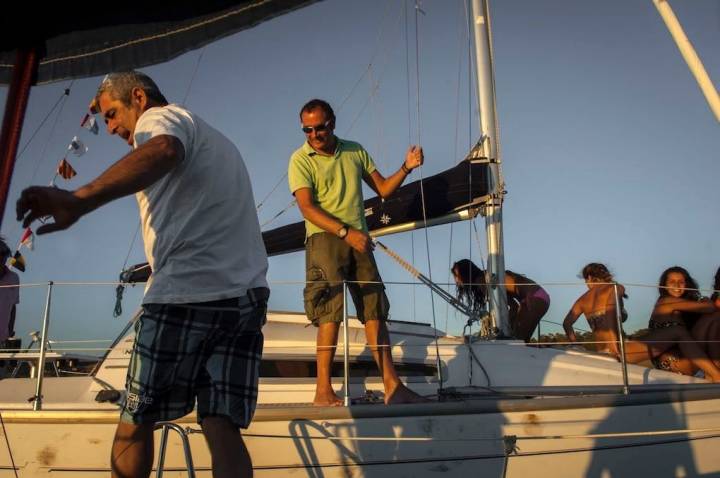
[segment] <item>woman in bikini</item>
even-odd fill
[[[662,274],[659,281],[659,297],[654,307],[649,323],[649,329],[654,330],[671,327],[683,327],[690,331],[693,338],[698,341],[699,347],[714,361],[716,365],[720,367],[720,317],[720,313],[713,300],[702,297],[698,290],[698,284],[685,268],[674,266],[665,270]],[[692,361],[675,346],[653,362],[657,368],[693,376],[697,370]]]
[[[600,351],[609,353],[620,359],[620,351],[618,342],[617,307],[623,310],[624,286],[615,282],[613,276],[604,264],[592,263],[583,267],[582,274],[588,289],[574,304],[565,319],[563,325],[568,339],[574,343],[577,339],[572,326],[581,315],[585,315],[593,332],[595,341],[601,343]],[[678,344],[685,357],[689,358],[695,366],[703,370],[709,380],[716,382],[720,381],[720,370],[693,340],[690,334],[684,326],[669,326],[653,330],[646,336],[638,340],[625,340],[625,355],[628,363],[636,363],[657,357],[674,345]]]
[[[538,324],[549,308],[550,298],[546,291],[537,283],[523,275],[510,271],[505,271],[505,282],[509,312],[509,318],[513,336],[528,342],[532,336]],[[458,299],[472,309],[478,310],[483,307],[487,299],[487,289],[486,274],[471,261],[466,258],[455,263],[451,268],[457,287],[457,293]]]

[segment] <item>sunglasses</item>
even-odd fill
[[[301,127],[302,131],[306,134],[311,134],[314,130],[317,134],[317,132],[322,132],[328,130],[332,121],[330,120],[329,120],[324,123],[313,127],[314,126],[303,126]]]

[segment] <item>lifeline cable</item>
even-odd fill
[[[2,424],[3,435],[4,435],[8,451],[15,477],[18,478],[18,474],[11,448],[9,441],[9,437],[6,430],[3,418],[2,417],[2,413],[0,413],[0,424]]]

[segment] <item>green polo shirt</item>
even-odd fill
[[[337,138],[337,146],[334,156],[325,156],[318,153],[306,142],[292,154],[289,163],[288,178],[291,194],[302,188],[311,189],[315,204],[327,213],[342,222],[354,228],[367,232],[363,203],[362,188],[363,177],[368,176],[376,170],[373,160],[364,148],[358,143]],[[325,230],[306,220],[306,237]]]

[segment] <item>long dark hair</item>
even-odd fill
[[[605,265],[601,263],[589,263],[582,268],[581,274],[584,280],[591,276],[604,282],[609,283],[615,282],[614,281],[613,275]]]
[[[700,300],[701,296],[698,290],[698,282],[691,276],[687,270],[679,266],[674,266],[665,270],[661,275],[659,281],[659,293],[660,297],[665,297],[669,295],[666,284],[669,274],[674,273],[678,273],[683,274],[686,285],[686,287],[681,297],[683,299],[696,301]]]
[[[459,301],[467,305],[471,310],[475,311],[481,309],[486,304],[487,290],[487,284],[484,271],[478,267],[471,261],[467,259],[463,259],[454,263],[450,270],[461,279],[462,283],[457,283],[456,295]]]
[[[613,275],[605,264],[599,263],[589,263],[585,265],[581,271],[582,278],[586,280],[590,277],[597,279],[604,283],[614,283],[616,282]],[[621,295],[625,299],[630,298],[626,291]],[[625,321],[624,317],[623,321]]]
[[[720,294],[720,267],[719,267],[716,272],[714,277],[713,290],[714,290],[712,294],[711,298],[713,301],[717,300]]]

